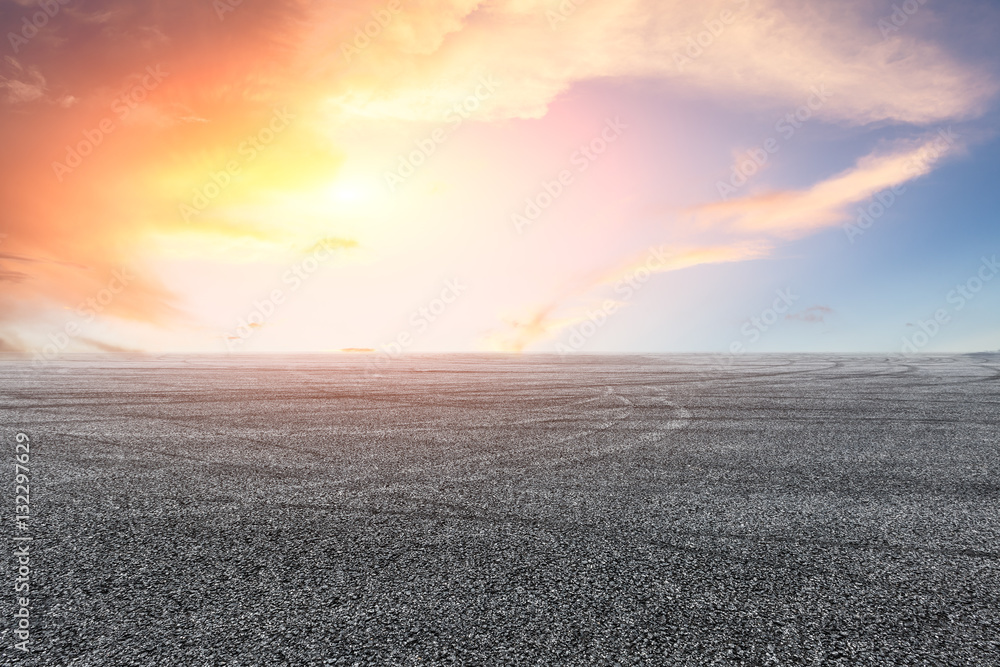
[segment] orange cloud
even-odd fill
[[[105,288],[124,266],[135,276],[100,312],[101,318],[115,318],[166,327],[186,322],[182,301],[148,266],[163,246],[150,240],[172,235],[266,240],[282,250],[289,245],[289,233],[230,212],[231,203],[307,182],[310,174],[337,168],[338,156],[300,128],[287,131],[252,163],[238,153],[243,141],[261,131],[279,101],[292,105],[299,99],[298,82],[286,72],[306,3],[290,0],[242,7],[221,21],[208,2],[176,2],[168,9],[117,0],[66,7],[26,43],[18,43],[18,56],[0,59],[0,142],[6,148],[0,156],[0,193],[6,208],[0,231],[5,237],[0,245],[0,328],[36,329],[45,334]],[[199,220],[186,222],[177,211],[233,159],[240,159],[240,174]],[[0,33],[20,32],[22,15],[33,5],[11,6],[0,7]],[[310,231],[292,238],[293,244],[307,245],[324,234]],[[9,342],[23,339],[8,333]]]
[[[596,272],[581,279],[544,305],[530,312],[526,317],[505,319],[505,328],[490,333],[486,338],[486,344],[489,349],[511,352],[520,352],[537,343],[554,338],[566,329],[586,319],[588,310],[600,307],[601,302],[613,297],[601,293],[610,287],[618,305],[626,304],[653,274],[675,271],[700,265],[744,261],[764,256],[770,248],[767,244],[759,242],[746,242],[725,246],[713,246],[689,248],[653,247],[609,271]]]
[[[846,207],[882,191],[929,173],[938,162],[964,149],[958,137],[948,129],[915,145],[905,145],[890,151],[873,153],[859,160],[854,167],[804,190],[772,192],[700,206],[692,211],[693,219],[705,227],[719,228],[742,233],[761,233],[778,237],[795,238],[844,221]]]

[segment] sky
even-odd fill
[[[1000,228],[996,225],[999,157],[1000,3],[979,1],[593,0],[337,0],[0,0],[0,351],[47,359],[79,352],[213,353],[373,351],[383,356],[429,351],[601,353],[712,352],[729,359],[764,352],[925,353],[1000,350]]]

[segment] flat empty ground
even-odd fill
[[[32,636],[29,656],[4,648],[2,664],[89,665],[469,664],[828,665],[1000,665],[1000,358],[990,355],[912,358],[780,356],[746,358],[727,368],[699,356],[559,357],[413,356],[372,370],[363,355],[331,357],[179,358],[60,362],[40,370],[19,363],[0,363],[4,479],[13,480],[14,433],[32,437]],[[4,645],[12,644],[14,558],[6,557],[0,602]],[[2,526],[13,536],[14,490],[10,485]]]

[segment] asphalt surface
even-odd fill
[[[413,357],[371,370],[360,356],[75,360],[39,368],[0,362],[0,416],[5,480],[14,480],[14,433],[31,437],[31,653],[13,650],[15,560],[8,546],[0,586],[1,664],[38,665],[1000,665],[1000,356],[909,357],[751,356],[728,368],[707,357]],[[14,487],[5,483],[4,543],[13,535]]]

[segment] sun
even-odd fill
[[[355,210],[374,206],[378,204],[382,194],[377,185],[359,177],[343,177],[337,179],[331,184],[322,190],[321,196],[326,202],[339,208]]]

